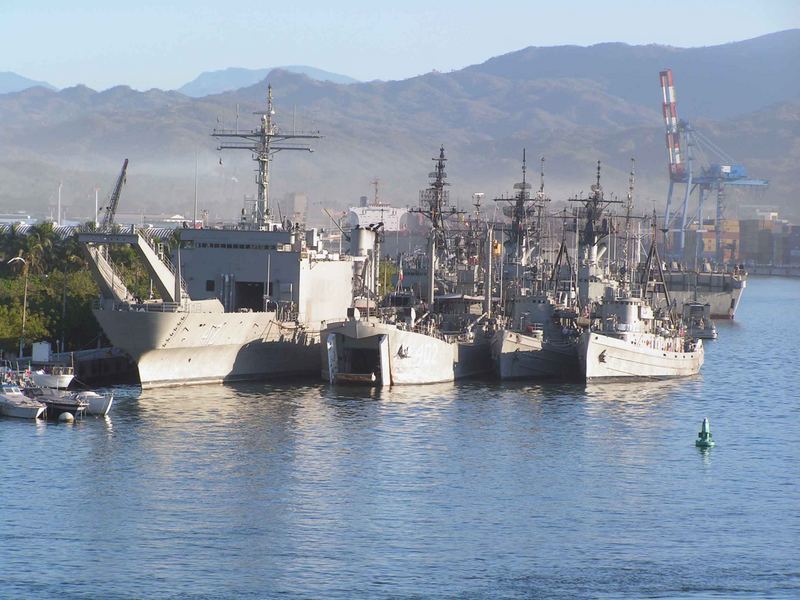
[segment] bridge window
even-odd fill
[[[213,280],[206,280],[206,291],[211,292],[215,291],[215,281]]]

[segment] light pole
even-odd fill
[[[59,182],[58,191],[58,202],[57,213],[58,211],[57,218],[57,226],[61,227],[61,194],[63,182]]]
[[[24,283],[24,297],[23,304],[22,327],[19,348],[18,358],[21,359],[23,354],[23,345],[25,330],[26,318],[27,300],[28,276],[27,261],[20,256],[17,256],[7,261],[7,265],[20,260],[24,265],[25,278]]]

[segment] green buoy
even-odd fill
[[[698,434],[698,438],[695,443],[697,447],[706,448],[710,448],[715,446],[715,442],[712,435],[710,431],[709,418],[705,417],[702,423],[701,430]]]

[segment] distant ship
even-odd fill
[[[404,218],[408,213],[407,209],[394,207],[379,199],[379,180],[375,179],[371,182],[375,189],[373,201],[369,202],[367,196],[361,196],[359,206],[350,207],[347,216],[347,223],[350,228],[358,227],[366,227],[383,222],[383,230],[389,232],[403,231],[407,229]]]
[[[697,301],[709,305],[710,317],[717,319],[734,319],[746,285],[748,276],[746,272],[740,269],[735,269],[731,271],[721,271],[712,269],[708,263],[696,270],[688,270],[680,269],[675,265],[666,264],[668,268],[664,273],[664,277],[672,298],[676,303],[679,309],[684,305]]]
[[[343,318],[352,298],[353,260],[323,251],[314,230],[284,229],[282,224],[271,222],[268,197],[269,165],[275,152],[285,149],[305,149],[303,144],[284,142],[317,138],[318,134],[280,133],[273,121],[272,91],[270,87],[259,127],[251,131],[215,130],[213,136],[241,141],[220,145],[220,149],[238,148],[251,150],[258,164],[258,199],[250,211],[244,210],[239,224],[228,228],[186,228],[174,230],[179,238],[171,257],[152,229],[106,227],[98,231],[83,231],[79,236],[103,296],[93,313],[113,345],[126,351],[137,364],[142,388],[319,373],[320,331],[328,320]],[[126,244],[136,249],[162,299],[148,300],[136,299],[123,283],[110,258],[109,245]]]

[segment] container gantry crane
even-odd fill
[[[713,195],[716,199],[715,232],[715,253],[717,262],[722,262],[723,257],[722,236],[722,224],[725,208],[725,189],[729,186],[756,188],[764,188],[769,185],[767,180],[749,178],[744,166],[736,163],[732,157],[687,122],[678,118],[674,83],[671,68],[660,72],[663,116],[665,125],[669,165],[669,186],[664,219],[665,229],[678,234],[672,255],[683,256],[686,230],[691,223],[688,211],[689,202],[694,190],[698,192],[697,212],[694,218],[698,224],[698,229],[702,224],[702,210],[706,196]],[[681,209],[672,213],[672,199],[675,186],[685,185]],[[698,155],[706,160],[702,164],[697,164]],[[707,159],[709,155],[713,157],[713,162]]]

